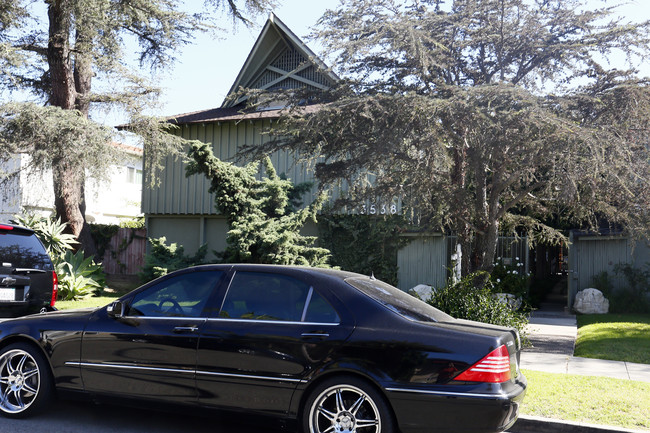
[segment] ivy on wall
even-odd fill
[[[408,227],[408,223],[402,216],[394,215],[374,216],[321,214],[319,218],[319,245],[331,251],[330,264],[347,271],[351,271],[366,275],[373,274],[377,278],[393,285],[397,285],[397,251],[410,241],[399,235]]]

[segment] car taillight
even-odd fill
[[[57,272],[52,272],[53,277],[53,281],[52,294],[50,306],[54,307],[56,302],[58,291],[58,277],[56,273]]]
[[[511,376],[510,360],[509,353],[506,346],[502,345],[490,353],[482,359],[459,375],[454,378],[455,381],[487,382],[492,383],[501,383],[510,380]]]
[[[6,230],[8,231],[13,230],[13,227],[11,226],[0,224],[0,230]]]

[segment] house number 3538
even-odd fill
[[[389,205],[383,204],[377,204],[373,203],[369,205],[362,205],[359,213],[363,215],[365,214],[374,215],[384,215],[389,214],[394,215],[398,212],[396,204]]]

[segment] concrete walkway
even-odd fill
[[[646,382],[650,382],[650,365],[624,362],[583,358],[573,356],[577,331],[576,317],[561,311],[548,311],[538,310],[532,314],[528,328],[529,338],[534,347],[524,349],[521,356],[521,368],[536,371],[593,376],[600,376]]]

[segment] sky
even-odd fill
[[[260,16],[256,21],[256,25],[250,29],[240,24],[233,30],[232,21],[224,16],[221,26],[229,30],[222,39],[215,39],[207,35],[198,35],[194,44],[184,47],[173,69],[167,73],[157,85],[163,88],[161,111],[149,114],[166,116],[219,107],[230,89],[253,46],[269,15]],[[278,0],[280,6],[274,10],[275,15],[282,21],[317,54],[321,54],[317,44],[308,42],[306,38],[311,28],[328,8],[333,9],[338,6],[340,0]],[[109,113],[103,118],[99,116],[95,120],[111,125],[123,123],[127,120],[114,113]],[[202,0],[186,0],[190,2],[196,2]]]
[[[239,24],[233,31],[231,21],[224,17],[223,26],[230,30],[222,40],[216,40],[206,35],[200,35],[193,44],[184,48],[173,70],[167,73],[158,84],[163,88],[161,111],[152,114],[165,116],[219,107],[238,74],[268,17],[263,16],[257,19],[256,26],[251,29]],[[303,39],[316,54],[320,54],[320,48],[316,43],[305,40],[312,27],[327,9],[335,9],[338,5],[340,0],[279,0],[280,6],[273,11],[297,36]],[[628,0],[627,4],[618,9],[620,15],[629,20],[636,22],[650,19],[650,0]],[[589,0],[589,6],[596,7],[618,4],[626,0]],[[107,118],[103,121],[109,125],[120,121]],[[641,68],[650,76],[650,64]]]
[[[151,110],[148,114],[160,116],[167,116],[219,107],[237,76],[256,40],[268,16],[260,16],[252,29],[240,24],[234,28],[231,20],[224,13],[221,25],[228,30],[220,40],[206,34],[198,34],[193,44],[183,47],[178,54],[178,59],[173,68],[156,78],[156,84],[162,88],[161,106]],[[321,54],[319,46],[316,42],[305,40],[311,29],[327,9],[335,9],[339,4],[339,0],[276,0],[281,5],[273,11],[281,20],[317,54]],[[650,19],[650,0],[588,0],[589,6],[593,8],[624,3],[628,3],[618,9],[620,15],[630,21],[637,22]],[[119,113],[93,113],[94,120],[112,126],[124,123],[128,120]],[[640,66],[644,75],[650,76],[650,64]],[[198,4],[204,0],[185,0],[188,5]]]

